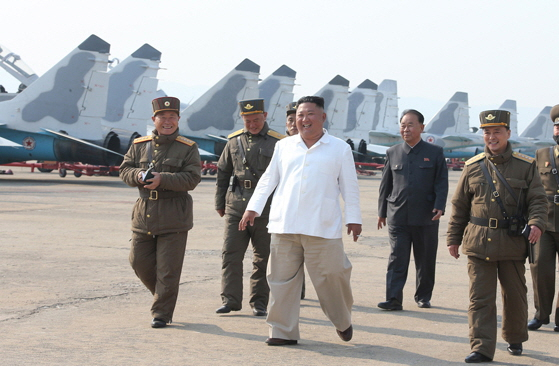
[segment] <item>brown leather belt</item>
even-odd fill
[[[510,223],[509,220],[502,220],[504,219],[499,220],[495,218],[482,218],[471,216],[470,219],[470,223],[491,228],[492,229],[504,229],[508,228]]]
[[[140,190],[140,197],[143,198],[147,198],[150,200],[154,200],[167,199],[186,196],[189,194],[185,191],[172,191],[150,190]]]

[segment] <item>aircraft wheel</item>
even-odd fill
[[[78,178],[82,176],[82,172],[78,171],[74,171],[74,176]]]
[[[40,168],[38,168],[38,171],[44,173],[48,173],[52,172],[52,169]]]
[[[210,175],[215,175],[217,172],[217,170],[215,169],[210,169],[209,172]]]
[[[62,168],[60,169],[59,170],[59,176],[63,178],[64,177],[66,176],[67,172],[67,170],[63,168]]]

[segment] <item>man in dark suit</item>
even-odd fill
[[[416,110],[405,110],[400,120],[400,133],[404,142],[388,149],[379,191],[378,214],[378,230],[388,224],[389,237],[391,249],[386,276],[386,301],[379,303],[378,307],[387,310],[402,310],[403,290],[406,281],[412,246],[414,255],[416,271],[416,290],[414,298],[420,308],[429,308],[434,285],[436,257],[438,241],[439,218],[443,215],[448,191],[448,172],[442,148],[423,141],[421,137],[424,127],[424,116]]]

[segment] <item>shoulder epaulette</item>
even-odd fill
[[[269,131],[268,129],[267,135],[271,136],[279,140],[280,140],[286,137],[282,134],[270,129]]]
[[[240,135],[245,130],[241,129],[239,130],[238,130],[228,135],[228,139],[230,139],[237,136],[238,135]]]
[[[133,143],[135,144],[152,140],[152,136],[143,136],[145,137],[141,137],[134,139]]]
[[[471,158],[465,162],[465,165],[469,165],[471,164],[479,161],[485,157],[485,153],[479,153],[479,154]]]
[[[535,159],[534,158],[524,154],[514,151],[512,156],[520,160],[524,161],[528,163],[532,163]]]
[[[177,135],[176,141],[177,141],[184,144],[191,146],[195,144],[195,142],[185,137],[179,135],[178,137]]]

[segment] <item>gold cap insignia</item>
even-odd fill
[[[255,107],[253,106],[249,103],[245,105],[245,109],[249,110]]]
[[[165,101],[164,104],[167,108],[168,107],[170,106],[170,102],[169,101]]]
[[[495,119],[497,117],[491,114],[490,114],[486,116],[486,120],[491,121]]]
[[[553,121],[555,122],[559,122],[559,117],[558,117]]]

